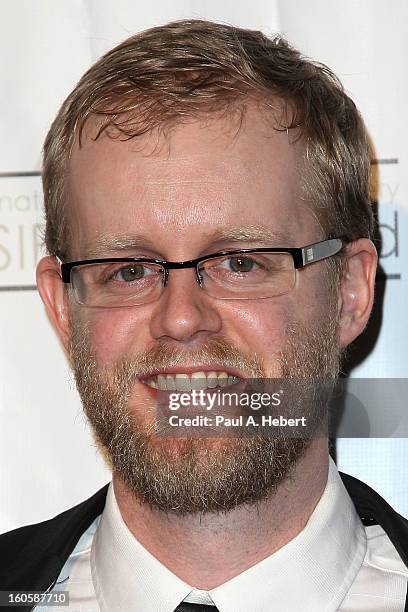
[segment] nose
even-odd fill
[[[212,335],[221,331],[222,321],[218,308],[217,301],[208,296],[200,287],[197,281],[195,270],[191,269],[170,270],[167,284],[158,300],[154,304],[154,310],[151,317],[150,324],[151,335],[156,339],[165,339],[192,344],[205,341]]]

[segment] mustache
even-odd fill
[[[126,370],[128,375],[137,376],[147,375],[155,370],[165,370],[170,368],[181,367],[186,364],[192,367],[199,367],[207,362],[210,363],[215,362],[218,367],[238,369],[251,378],[262,378],[266,376],[262,360],[256,353],[250,354],[238,349],[224,339],[218,338],[206,342],[196,349],[182,351],[178,348],[169,346],[165,344],[157,344],[142,352],[131,357],[125,358],[118,365],[121,370]]]
[[[266,370],[262,359],[255,351],[251,352],[239,349],[221,335],[210,339],[193,349],[182,349],[167,342],[158,342],[145,350],[126,354],[119,359],[101,366],[98,362],[90,343],[90,330],[86,322],[72,320],[68,354],[71,366],[74,372],[77,383],[87,384],[98,379],[108,381],[127,387],[139,376],[147,375],[154,371],[185,366],[199,367],[207,363],[214,363],[220,368],[231,368],[240,371],[249,378],[266,378]]]
[[[115,404],[117,411],[122,405],[122,411],[127,403],[135,383],[139,376],[147,375],[154,371],[183,366],[199,367],[206,363],[215,363],[218,368],[225,369],[232,368],[242,372],[245,377],[256,379],[266,378],[266,372],[261,359],[256,353],[249,353],[239,349],[224,339],[219,337],[208,341],[193,350],[182,350],[178,347],[163,343],[156,344],[145,350],[135,354],[127,355],[112,363],[100,366],[91,348],[86,330],[77,328],[75,333],[71,337],[70,357],[78,390],[82,398],[85,396],[93,401],[96,406],[100,403],[101,393],[109,392],[111,404]]]

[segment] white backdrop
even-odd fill
[[[405,106],[408,93],[406,62],[408,55],[408,6],[405,0],[311,0],[304,3],[297,0],[196,0],[151,0],[149,4],[126,0],[71,0],[67,3],[50,0],[3,0],[0,24],[0,63],[1,69],[0,126],[0,532],[28,523],[43,520],[84,499],[110,478],[92,440],[64,356],[34,289],[35,265],[41,255],[42,197],[39,173],[42,141],[58,107],[87,67],[104,52],[134,32],[175,19],[195,16],[262,30],[268,34],[280,31],[306,54],[329,65],[336,72],[363,113],[374,142],[379,174],[378,194],[383,244],[381,263],[387,277],[380,331],[373,352],[352,371],[355,377],[407,378],[408,329],[404,307],[408,296],[406,279],[408,223],[407,181],[403,179],[403,168],[407,166],[408,140]],[[339,467],[371,484],[401,512],[408,516],[407,439],[394,437],[389,439],[340,439],[336,446]]]

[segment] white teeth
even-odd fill
[[[205,373],[201,371],[202,372],[195,372],[191,374],[191,389],[194,390],[199,390],[208,388],[208,384],[207,379]]]
[[[207,374],[207,384],[209,388],[215,388],[218,384],[218,377],[217,373],[212,371]]]
[[[190,375],[186,374],[181,374],[177,373],[175,376],[175,380],[176,388],[179,391],[191,391]]]
[[[172,375],[168,375],[167,374],[166,379],[167,390],[176,390],[176,384],[173,376]]]
[[[218,385],[222,387],[224,387],[228,385],[228,375],[226,372],[222,372],[218,374]]]
[[[189,392],[193,390],[197,391],[219,387],[224,387],[238,383],[240,379],[225,372],[220,372],[212,371],[210,372],[198,371],[191,374],[181,373],[177,373],[173,375],[169,374],[159,374],[145,380],[145,384],[153,388],[163,391],[172,391]]]
[[[167,390],[166,377],[162,375],[158,375],[157,378],[158,389],[161,390]]]

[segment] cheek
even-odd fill
[[[223,321],[223,335],[238,348],[250,354],[257,353],[267,367],[273,360],[273,355],[278,353],[284,348],[288,329],[296,319],[295,300],[285,296],[281,298],[266,299],[253,302],[240,302],[238,306],[226,301],[220,315]],[[86,322],[89,332],[89,343],[100,366],[114,364],[124,356],[142,352],[149,348],[153,342],[149,329],[149,317],[151,313],[147,307],[134,309],[101,309],[89,310],[80,317]]]
[[[231,318],[235,333],[238,334],[242,348],[252,353],[257,352],[264,362],[268,364],[268,357],[282,350],[284,346],[288,327],[294,322],[294,304],[292,300],[285,297],[243,303],[238,307],[234,308]]]
[[[125,356],[143,351],[147,348],[148,329],[148,320],[143,314],[143,309],[139,307],[138,309],[104,309],[94,310],[87,318],[90,344],[97,360],[100,365],[108,365],[116,362]]]
[[[337,297],[333,298],[329,291],[329,280],[325,275],[319,263],[306,268],[298,275],[298,283],[293,294],[294,299],[298,305],[297,310],[297,320],[307,327],[320,327],[331,311],[332,303],[334,298],[337,304]]]

